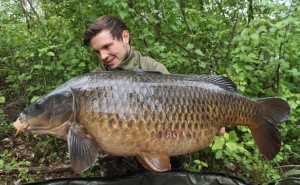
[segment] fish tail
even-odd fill
[[[286,101],[279,98],[264,98],[255,100],[262,106],[262,118],[259,122],[258,126],[254,128],[250,128],[255,141],[258,146],[260,153],[263,154],[266,159],[270,160],[274,158],[280,150],[281,144],[280,135],[278,125],[287,120],[289,116],[290,112],[290,107]]]

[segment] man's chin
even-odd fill
[[[117,69],[118,65],[116,64],[109,64],[111,65],[106,64],[108,65],[110,69]]]

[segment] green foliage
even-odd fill
[[[3,109],[0,108],[0,132],[1,132],[8,129],[12,128],[12,126],[6,122],[6,115]]]
[[[169,0],[159,1],[148,0],[142,1],[133,0],[129,1],[122,1],[110,0],[100,2],[95,0],[80,2],[76,0],[60,1],[15,1],[3,0],[0,4],[0,103],[0,131],[7,128],[6,113],[3,108],[11,104],[16,98],[20,101],[19,105],[21,109],[43,95],[74,76],[91,71],[98,65],[97,57],[92,54],[91,50],[83,46],[82,41],[84,32],[87,26],[98,17],[106,14],[116,16],[124,20],[130,29],[133,47],[161,62],[173,73],[215,74],[228,76],[236,83],[241,94],[255,98],[277,96],[287,100],[292,109],[289,121],[281,125],[282,146],[280,152],[275,159],[269,162],[262,161],[248,128],[240,127],[216,138],[211,148],[202,151],[206,157],[199,156],[191,156],[189,162],[185,162],[185,167],[194,171],[209,169],[219,170],[223,165],[233,164],[242,170],[241,176],[250,180],[255,183],[261,183],[282,177],[284,169],[281,164],[289,164],[300,157],[299,135],[300,99],[299,86],[300,73],[299,69],[300,27],[300,1],[227,1],[196,1],[192,0],[182,1]],[[40,152],[55,155],[55,149],[46,147],[56,143],[47,138],[36,147]],[[45,161],[49,160],[44,156],[40,156]]]
[[[196,160],[194,160],[192,164],[186,163],[183,164],[184,168],[185,168],[193,172],[200,172],[203,168],[204,167],[208,167],[208,164],[205,162],[198,159]]]
[[[205,161],[199,160],[199,153],[197,152],[193,152],[195,153],[187,154],[185,157],[184,164],[183,162],[183,167],[189,170],[194,172],[198,172],[208,167],[208,163]]]
[[[5,102],[5,98],[6,97],[2,96],[1,97],[2,91],[0,91],[0,133],[1,132],[8,129],[8,128],[12,128],[10,127],[12,126],[7,123],[5,111],[1,108],[2,107],[1,104],[2,106]]]
[[[259,178],[260,183],[265,181],[263,180],[272,179],[276,179],[280,178],[278,169],[273,169],[269,162],[263,161],[259,153],[255,144],[251,137],[249,129],[241,127],[236,131],[242,132],[243,137],[241,141],[237,136],[237,132],[233,130],[228,133],[225,133],[224,136],[216,137],[212,146],[212,152],[215,153],[216,160],[221,159],[226,166],[230,166],[233,162],[235,166],[239,167],[239,170],[246,171],[245,175],[247,178],[254,179]],[[259,173],[257,174],[263,174],[258,177],[256,173],[251,173],[254,171]]]
[[[4,96],[0,96],[0,104],[6,103],[5,102],[5,97]]]
[[[95,174],[92,172],[92,167],[91,169],[87,169],[89,170],[83,172],[83,173],[80,174],[81,177],[91,177]]]
[[[18,161],[14,158],[11,159],[11,156],[8,150],[4,150],[1,154],[0,165],[0,169],[8,170],[8,171],[19,168],[20,167],[27,166],[31,166],[31,162],[27,161],[24,158],[22,161]],[[28,182],[33,182],[34,180],[33,178],[29,176],[28,171],[30,171],[26,168],[22,168],[19,173],[17,177],[23,181]]]
[[[34,138],[39,141],[35,146],[34,149],[36,155],[35,158],[39,163],[48,164],[49,164],[53,163],[61,158],[62,157],[58,154],[64,150],[56,150],[59,148],[67,149],[66,142],[65,142],[62,140],[54,137],[48,136],[46,136],[42,138],[41,137],[41,136],[36,134],[35,133]]]

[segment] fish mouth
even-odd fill
[[[21,120],[20,119],[19,117],[13,124],[13,126],[16,130],[16,132],[15,136],[18,136],[16,135],[20,132],[25,132],[29,126],[29,125],[28,123]]]
[[[69,120],[55,127],[34,127],[29,125],[29,123],[23,120],[22,121],[22,117],[20,117],[13,123],[13,127],[17,130],[16,131],[15,137],[16,136],[21,132],[30,132],[39,134],[43,135],[45,134],[49,134],[64,140],[67,140],[68,131],[70,126]]]

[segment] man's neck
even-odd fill
[[[127,50],[127,53],[123,61],[122,62],[126,60],[129,56],[130,54],[131,47],[130,44],[127,48],[126,46]]]

